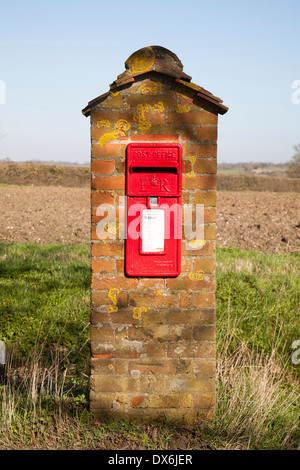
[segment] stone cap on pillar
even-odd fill
[[[167,49],[160,46],[149,46],[138,50],[131,55],[125,62],[125,71],[117,77],[117,78],[110,86],[110,91],[90,101],[86,107],[81,111],[85,116],[89,116],[91,108],[97,105],[111,94],[116,92],[121,88],[129,84],[142,79],[144,74],[154,73],[164,75],[172,78],[177,83],[195,92],[198,97],[209,102],[216,106],[218,114],[225,114],[229,108],[222,104],[222,100],[203,88],[191,82],[191,77],[183,72],[183,66],[177,55]]]

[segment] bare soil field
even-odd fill
[[[300,193],[287,193],[255,192],[251,191],[249,192],[218,192],[217,201],[217,246],[224,247],[237,247],[242,249],[266,252],[293,252],[300,251]]]
[[[30,242],[42,244],[47,243],[89,243],[90,231],[90,202],[89,189],[81,188],[45,187],[30,186],[0,187],[1,216],[0,221],[0,243],[22,243]],[[300,251],[300,193],[244,192],[234,192],[220,191],[217,197],[217,246],[224,247],[238,247],[242,249],[269,252],[293,252]]]

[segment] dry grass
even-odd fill
[[[222,346],[217,364],[218,390],[218,400],[217,419],[215,425],[210,428],[218,448],[229,449],[300,449],[299,407],[300,395],[300,388],[298,383],[290,376],[286,365],[278,363],[278,345],[275,341],[270,357],[249,348],[244,342],[234,353],[229,353],[229,343],[224,342]],[[230,333],[227,339],[230,343]]]
[[[244,343],[232,354],[230,350],[231,337],[236,328],[231,328],[221,346],[217,366],[218,402],[215,420],[200,424],[195,428],[182,428],[168,424],[160,426],[146,424],[138,426],[124,422],[92,423],[86,404],[83,400],[77,400],[65,391],[66,383],[67,369],[61,367],[59,354],[53,357],[52,364],[47,367],[43,366],[40,353],[35,351],[23,367],[15,368],[12,355],[6,367],[6,384],[1,387],[0,398],[1,402],[0,449],[153,449],[230,449],[235,450],[258,449],[300,449],[299,410],[300,387],[288,375],[286,368],[276,360],[278,346],[275,340],[272,354],[268,357],[251,349]]]

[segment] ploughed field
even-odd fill
[[[88,188],[78,188],[23,186],[0,187],[1,216],[0,221],[0,243],[17,243],[32,242],[41,244],[48,243],[89,243],[90,231],[90,193]],[[257,192],[219,191],[217,199],[217,247],[237,247],[248,250],[257,250],[265,252],[294,252],[300,250],[300,193]]]

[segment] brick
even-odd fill
[[[189,273],[192,269],[191,260],[186,258],[182,258],[181,261],[181,272],[184,273]]]
[[[180,394],[180,406],[183,408],[191,408],[193,403],[193,395],[189,393],[182,393],[184,394]]]
[[[204,237],[206,241],[213,240],[217,239],[216,238],[216,229],[215,224],[213,225],[205,225],[204,230]]]
[[[206,124],[210,124],[214,125],[217,124],[218,116],[214,114],[208,112],[204,110],[195,111],[191,111],[183,113],[179,113],[177,112],[169,114],[168,121],[170,123],[183,123],[181,122],[192,124],[198,124],[202,125]]]
[[[140,278],[139,281],[139,287],[144,288],[154,288],[163,289],[165,286],[165,280],[162,278],[149,278],[151,279],[144,278]]]
[[[187,290],[214,289],[215,285],[214,277],[210,276],[200,273],[195,273],[191,272],[189,276],[182,276],[175,278],[171,278],[167,279],[167,287],[173,290]]]
[[[187,176],[182,176],[182,181],[183,189],[201,189],[205,190],[210,189],[208,190],[216,189],[216,177],[214,176],[195,176],[197,175],[189,177]]]
[[[123,106],[123,97],[120,93],[114,94],[112,93],[101,102],[99,106],[92,110],[91,114],[91,118],[94,118],[94,116],[97,112],[101,111],[101,108],[106,107],[112,108],[115,107],[119,107]]]
[[[130,373],[133,371],[138,371],[142,375],[147,375],[160,374],[164,375],[169,374],[176,374],[176,365],[174,361],[164,359],[162,362],[158,359],[155,360],[151,359],[152,360],[142,358],[137,360],[131,360],[128,368]]]
[[[93,189],[112,190],[124,189],[125,187],[125,176],[123,175],[121,176],[113,176],[107,177],[101,176],[92,178],[91,184]]]
[[[90,337],[91,341],[99,341],[110,342],[114,341],[114,329],[112,328],[107,327],[103,328],[99,328],[92,326],[91,325],[90,332]]]
[[[141,406],[143,402],[145,397],[143,396],[135,396],[137,397],[132,397],[131,402],[131,406],[133,407],[137,407]]]
[[[183,174],[188,173],[190,173],[191,172],[193,167],[192,166],[191,162],[189,160],[182,158],[182,172]]]
[[[114,353],[98,353],[94,354],[93,351],[93,346],[95,342],[96,344],[98,343],[93,341],[92,344],[91,353],[92,351],[92,356],[93,358],[101,360],[114,357]]]
[[[157,95],[149,95],[151,94],[140,95],[132,94],[128,96],[127,101],[128,105],[135,109],[136,109],[139,104],[148,105],[155,107],[159,103],[163,103],[164,109],[171,105],[172,106],[177,106],[177,98],[172,94],[167,95],[160,93],[155,94]],[[159,112],[154,110],[153,112]]]
[[[114,242],[105,242],[107,243],[101,242],[97,243],[93,242],[91,246],[91,256],[94,257],[101,257],[120,256],[124,256],[124,243],[117,240]]]
[[[192,339],[191,328],[185,325],[160,325],[152,328],[153,338],[154,340],[158,340],[159,342],[188,340]]]
[[[215,305],[215,295],[212,293],[199,294],[195,293],[193,297],[194,297],[194,306],[198,307],[213,306]]]
[[[216,160],[201,159],[197,159],[194,164],[193,167],[193,171],[197,174],[216,174],[217,170],[217,164]]]
[[[192,195],[192,204],[202,204],[205,206],[216,206],[216,192],[214,191],[200,191],[195,190]]]
[[[112,377],[98,376],[94,376],[91,381],[92,383],[92,389],[101,391],[101,393],[106,392],[124,392],[128,390],[129,382],[130,382],[128,378],[122,377]]]
[[[103,204],[115,205],[115,200],[114,195],[110,192],[92,192],[91,197],[91,205],[93,206],[97,206]]]
[[[107,231],[107,236],[104,240],[102,230],[101,231],[97,233],[97,224],[95,224],[95,225],[91,227],[91,240],[93,241],[97,241],[101,240],[102,242],[114,239],[118,236],[118,232],[115,234],[111,232]],[[98,233],[100,235],[100,239],[98,235]]]
[[[91,222],[96,224],[101,221],[105,223],[111,222],[114,226],[114,230],[119,227],[125,227],[126,214],[125,213],[125,207],[117,205],[110,205],[104,204],[102,208],[100,204],[97,208],[92,208],[91,217]]]
[[[114,260],[96,259],[92,259],[91,264],[91,268],[93,273],[97,273],[101,274],[110,273],[114,270],[115,266],[115,262]]]
[[[196,244],[191,243],[187,240],[182,240],[181,248],[183,257],[184,256],[210,256],[214,254],[215,252],[215,244],[212,242],[205,242],[202,247],[200,243],[199,249]]]
[[[193,406],[196,408],[204,409],[208,409],[214,407],[216,404],[216,394],[214,393],[195,393],[193,397]]]
[[[190,156],[194,156],[198,159],[209,158],[213,158],[215,159],[217,155],[217,144],[193,142],[189,141],[183,144],[183,155]]]
[[[191,358],[199,358],[197,357],[206,358],[215,358],[215,344],[211,342],[198,342],[200,341],[194,342],[191,341],[187,342],[178,344],[170,343],[168,347],[168,357]]]
[[[153,394],[148,396],[142,401],[140,405],[141,407],[156,408],[174,408],[179,407],[179,395],[162,395],[158,396],[158,395]]]
[[[148,357],[157,358],[164,358],[167,354],[167,346],[156,341],[152,342],[146,343],[144,345],[144,349],[143,353]]]
[[[203,375],[204,376],[208,375],[213,377],[216,371],[216,367],[215,360],[206,358],[205,359],[201,358],[197,358],[193,359],[193,372],[199,375]]]
[[[180,307],[186,308],[189,307],[190,303],[190,294],[188,293],[181,293],[180,296]]]
[[[115,349],[113,343],[99,341],[95,340],[91,340],[90,344],[91,350],[91,354],[99,358],[106,358],[115,357]]]
[[[216,221],[216,209],[205,209],[204,212],[204,223],[215,223]]]
[[[158,296],[153,293],[148,293],[146,297],[143,293],[129,293],[129,301],[130,305],[141,307],[143,306],[146,307],[150,306],[153,307],[171,307],[178,306],[179,299],[177,294],[170,294]]]
[[[100,260],[92,259],[91,264],[91,268],[93,273],[97,273],[101,274],[110,273],[114,270],[115,266],[115,261],[113,260],[106,260],[102,259]]]
[[[92,173],[97,174],[108,174],[112,173],[115,167],[115,161],[113,160],[106,160],[100,159],[102,160],[92,160],[91,165],[91,169]]]
[[[90,398],[93,402],[95,407],[96,405],[98,409],[104,408],[112,408],[115,396],[115,394],[111,393],[104,393],[94,392],[93,389],[90,393]]]
[[[145,347],[141,342],[137,341],[132,341],[126,340],[122,343],[117,343],[116,346],[116,352],[115,350],[116,357],[121,358],[127,358],[129,359],[136,358],[140,357],[140,355],[145,353]]]
[[[138,387],[140,394],[149,393],[157,394],[160,395],[164,393],[165,393],[165,386],[164,381],[159,380],[158,381],[156,376],[152,374],[151,375],[147,375],[145,376],[141,375],[139,379],[135,381],[135,386]]]
[[[213,259],[195,259],[194,262],[194,270],[197,271],[201,270],[202,271],[205,273],[213,273],[215,270],[215,260]]]
[[[125,278],[122,276],[111,277],[109,276],[102,276],[92,275],[91,285],[92,289],[99,290],[108,290],[112,288],[116,288],[121,290],[138,289],[138,279],[134,278]]]
[[[131,139],[132,141],[151,142],[157,142],[161,141],[163,142],[178,143],[178,133],[170,134],[170,128],[168,134],[161,133],[163,134],[153,134],[149,133],[145,134],[140,133],[136,135],[131,135]]]
[[[216,229],[215,224],[205,224],[204,227],[204,233],[201,234],[201,238],[203,235],[203,240],[201,240],[201,242],[205,241],[205,244],[201,243],[199,247],[199,255],[200,255],[205,252],[205,248],[204,250],[205,245],[216,240]],[[183,243],[191,243],[190,241],[190,237],[191,235],[189,230],[188,229],[186,234],[186,230],[184,230],[182,234],[182,239]],[[184,269],[185,273],[191,270],[190,267],[189,269]],[[201,247],[202,245],[203,252],[200,253]],[[189,239],[186,239],[185,236],[189,236]],[[191,251],[187,256],[191,256]],[[195,229],[193,226],[193,230],[195,234]],[[185,260],[188,260],[188,257],[186,257]],[[192,242],[192,246],[193,244],[195,242]]]
[[[105,358],[101,358],[91,357],[91,374],[104,375],[124,375],[128,373],[128,361],[126,360],[111,358],[112,357]]]
[[[125,264],[124,259],[120,260],[117,260],[116,262],[117,272],[120,273],[124,273],[125,268]]]
[[[121,106],[117,106],[116,109],[109,107],[109,108],[101,106],[93,109],[91,113],[91,125],[100,128],[106,129],[106,132],[109,132],[109,129],[115,128],[115,123],[120,119],[125,119],[129,115],[128,110],[123,109],[123,99],[117,100]]]
[[[212,309],[201,308],[197,309],[193,308],[187,309],[173,309],[168,311],[164,313],[164,321],[169,324],[173,324],[196,325],[206,323],[214,323],[215,319],[215,315],[213,307]]]
[[[204,377],[200,375],[194,374],[189,374],[181,375],[177,374],[176,376],[172,378],[166,377],[165,380],[166,389],[171,391],[184,392],[202,392],[204,393],[215,392],[215,382],[214,378],[208,376]]]
[[[215,327],[213,326],[201,325],[200,327],[199,325],[193,327],[193,339],[201,341],[206,340],[210,340],[214,341],[215,339]]]
[[[116,164],[116,169],[117,173],[125,173],[126,164],[124,160],[117,160],[115,164]]]
[[[203,126],[199,127],[194,127],[194,132],[197,139],[204,142],[207,141],[216,141],[217,139],[217,127],[215,126]]]
[[[110,291],[102,292],[98,292],[93,290],[91,293],[91,302],[93,307],[106,306],[112,306],[117,307],[117,309],[127,308],[127,302],[128,294],[126,293],[117,291],[117,293],[113,292],[113,299]],[[112,310],[114,309],[110,309],[108,310]]]
[[[91,156],[92,160],[96,158],[107,158],[105,157],[114,158],[119,158],[123,157],[124,159],[126,152],[126,146],[115,141],[114,141],[106,143],[104,146],[100,146],[98,142],[96,143],[92,143],[91,148]]]
[[[91,314],[91,324],[104,324],[127,325],[139,325],[140,320],[134,317],[132,309],[124,309],[116,311],[99,311],[92,309]]]
[[[152,310],[148,308],[147,312],[144,315],[143,313],[142,319],[143,325],[147,326],[159,323],[162,321],[163,313],[162,309],[158,309]]]

